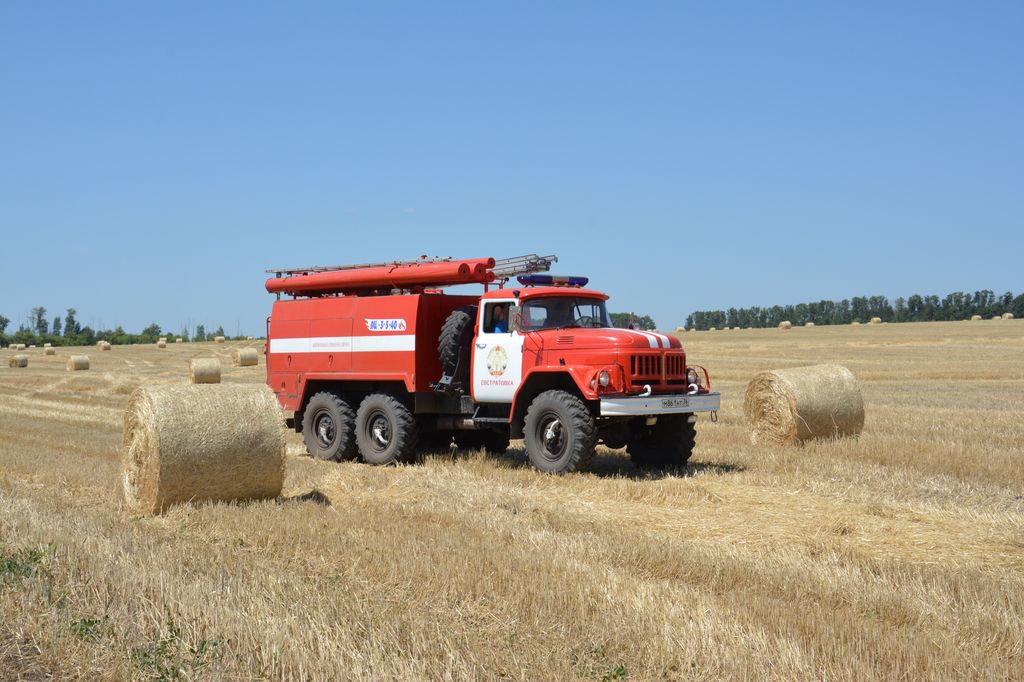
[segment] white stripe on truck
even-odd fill
[[[275,338],[270,340],[270,353],[289,353],[293,354],[308,353],[353,352],[407,352],[415,350],[415,334],[405,335],[317,337],[297,338]]]

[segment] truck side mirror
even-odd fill
[[[518,305],[514,305],[509,308],[510,327],[509,328],[510,333],[514,331],[518,332],[521,331],[522,325],[522,308]]]

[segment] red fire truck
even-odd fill
[[[610,448],[626,448],[633,461],[642,466],[682,466],[694,448],[696,412],[716,412],[721,402],[704,368],[689,365],[679,338],[655,332],[612,328],[605,308],[606,294],[586,287],[587,279],[546,274],[557,257],[531,255],[507,259],[430,259],[361,265],[268,270],[267,291],[278,295],[267,323],[267,379],[296,431],[301,432],[310,455],[327,460],[360,459],[368,463],[381,464],[413,460],[419,451],[456,445],[503,453],[511,439],[523,438],[531,463],[545,472],[567,472],[586,468],[599,442]],[[445,294],[445,286],[482,284],[483,295]]]

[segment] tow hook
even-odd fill
[[[649,397],[652,393],[652,387],[648,384],[644,384],[642,391],[638,395],[638,397]]]

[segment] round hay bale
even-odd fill
[[[791,329],[792,325],[791,321],[786,320],[779,322],[778,328],[781,329]]]
[[[1013,320],[1014,318],[1014,314],[1012,313],[1007,312],[1002,315],[1002,319],[1007,320]]]
[[[684,333],[686,330],[686,328],[681,326],[677,326],[675,329],[675,333]]]
[[[164,349],[167,345],[165,340],[161,340],[157,342],[156,347],[160,349]]]
[[[852,372],[840,365],[829,364],[761,372],[750,381],[746,390],[743,407],[745,416],[752,429],[751,439],[754,444],[787,445],[812,439],[855,435],[861,432],[864,422],[864,405],[859,385]]]
[[[209,386],[169,385],[138,388],[131,396],[125,412],[122,454],[125,500],[131,510],[142,513],[160,513],[172,504],[193,501],[223,501],[272,498],[279,496],[283,486],[285,446],[283,417],[276,396],[263,384],[254,386],[218,385]]]
[[[66,367],[68,371],[77,371],[88,370],[90,367],[90,362],[88,356],[82,355],[75,355],[69,357],[66,363]]]
[[[56,351],[57,350],[53,347],[48,347],[44,348],[44,354],[48,356],[50,356],[55,355]]]
[[[36,345],[35,344],[31,344],[27,347],[30,349],[35,349],[36,347]]]
[[[226,340],[224,336],[216,336],[214,339],[215,343],[216,343],[220,344],[225,343]]]
[[[182,343],[184,342],[183,338],[179,338],[181,337],[175,339],[175,343]]]
[[[869,320],[869,324],[880,324],[882,321],[880,317],[873,317]]]
[[[50,343],[45,343],[44,342],[43,347],[46,348],[52,347],[52,344]]]
[[[219,359],[215,358],[196,358],[189,361],[189,373],[190,383],[195,384],[217,384],[221,383],[221,364]]]
[[[29,359],[28,355],[19,354],[9,357],[9,368],[24,368],[28,366]]]
[[[110,342],[104,341],[102,341],[100,347],[98,348],[102,351],[110,351],[112,350],[112,346]]]
[[[855,320],[851,322],[852,327],[853,326],[858,326],[862,323],[859,321]]]
[[[162,342],[166,344],[167,340],[167,338],[165,337],[159,337],[158,339],[158,343],[161,342]]]
[[[970,320],[973,321],[978,321],[983,319],[982,316],[978,314],[975,314],[971,316]]]
[[[106,341],[101,339],[102,340],[98,340],[96,343],[97,348],[102,348],[102,346],[106,343],[108,343]]]
[[[234,366],[239,367],[257,366],[259,356],[258,351],[254,348],[234,348],[231,352],[232,359]]]
[[[992,320],[1001,320],[1003,319],[1002,316],[998,315],[993,315]]]
[[[814,327],[816,323],[809,321],[807,322],[806,322],[804,326],[807,327]]]
[[[18,350],[26,350],[27,347],[26,344],[18,344],[17,349]]]
[[[715,327],[710,327],[708,331],[715,331],[718,329]]]

